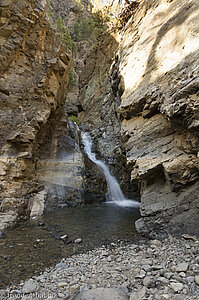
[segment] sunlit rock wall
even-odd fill
[[[199,221],[198,217],[199,209],[199,106],[199,12],[199,2],[195,0],[190,1],[180,0],[169,1],[165,0],[147,0],[141,2],[137,11],[122,30],[120,46],[120,62],[119,69],[124,81],[125,90],[122,96],[122,102],[118,111],[118,116],[122,122],[122,137],[127,153],[127,162],[131,169],[131,186],[140,190],[141,198],[141,213],[142,217],[137,223],[138,231],[148,234],[157,233],[168,231],[198,233]]]
[[[34,197],[38,203],[38,211],[42,211],[44,196],[44,184],[37,179],[36,164],[40,154],[40,147],[43,143],[49,127],[49,123],[60,113],[65,97],[68,78],[68,74],[71,62],[70,57],[64,52],[61,44],[59,35],[52,28],[48,20],[46,13],[46,1],[42,0],[37,1],[33,0],[28,1],[20,0],[16,1],[12,0],[4,0],[0,2],[0,71],[1,75],[0,80],[1,113],[0,122],[0,187],[1,191],[0,198],[0,228],[6,227],[8,223],[13,223],[20,215],[29,214],[31,202],[34,216],[35,212]]]

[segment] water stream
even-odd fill
[[[0,238],[0,289],[8,285],[19,283],[20,281],[37,274],[46,268],[55,265],[61,258],[70,256],[80,252],[84,252],[107,243],[116,242],[119,240],[126,241],[133,241],[136,237],[135,222],[140,216],[138,207],[139,203],[125,198],[116,179],[111,175],[107,166],[101,161],[96,159],[95,155],[92,151],[92,144],[90,136],[86,133],[82,133],[82,139],[85,151],[90,159],[102,170],[106,179],[108,187],[107,201],[101,204],[89,205],[83,207],[58,209],[50,213],[45,213],[40,221],[31,224],[31,221],[23,222],[14,228],[8,228],[5,232],[5,236]],[[78,244],[74,244],[74,239],[81,237],[82,243]],[[69,237],[65,240],[61,238],[66,235]]]
[[[100,204],[96,205],[88,205],[83,207],[71,208],[60,208],[50,213],[43,214],[43,220],[33,224],[29,221],[21,223],[17,227],[7,229],[5,233],[5,238],[0,238],[0,289],[8,285],[19,283],[20,281],[37,274],[41,271],[56,264],[64,257],[68,257],[74,254],[87,251],[103,244],[108,244],[122,240],[134,241],[138,236],[136,238],[135,222],[140,216],[139,209],[131,208],[123,208],[109,204]],[[82,238],[82,243],[78,244],[73,243],[78,237]],[[65,235],[68,235],[70,243],[60,238]]]
[[[108,193],[106,195],[107,202],[121,206],[126,207],[139,207],[140,203],[136,201],[132,200],[126,199],[120,187],[120,186],[115,177],[112,176],[110,172],[108,167],[105,164],[105,163],[100,160],[96,159],[96,155],[92,152],[92,141],[90,135],[86,132],[82,132],[81,135],[85,153],[87,154],[91,161],[93,161],[102,171],[106,179],[108,189]]]

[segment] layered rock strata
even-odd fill
[[[46,13],[46,1],[41,0],[21,1],[5,0],[1,1],[0,36],[1,47],[0,54],[0,70],[1,74],[0,85],[1,109],[0,146],[0,183],[1,192],[0,205],[1,209],[0,220],[0,228],[3,228],[18,218],[21,214],[30,213],[35,217],[36,211],[40,214],[43,211],[45,196],[48,191],[44,191],[43,180],[39,171],[39,179],[36,172],[44,168],[43,161],[39,160],[42,146],[47,136],[49,137],[49,143],[56,143],[57,139],[50,135],[50,128],[55,124],[55,120],[63,126],[62,114],[62,108],[66,94],[66,89],[68,81],[68,74],[71,63],[71,58],[66,54],[60,41],[60,37],[52,27],[49,22]],[[54,154],[49,150],[50,154],[46,159],[52,158]]]
[[[199,71],[198,65],[199,43],[198,21],[199,11],[199,1],[177,1],[155,0],[153,1],[144,1],[122,30],[120,46],[120,62],[119,69],[124,81],[125,88],[122,98],[122,103],[119,108],[118,115],[122,123],[122,137],[127,156],[127,163],[131,169],[131,184],[135,189],[139,188],[141,196],[141,213],[142,217],[137,223],[137,228],[139,232],[148,234],[166,232],[168,227],[170,231],[198,233],[199,185],[199,157],[198,153],[199,145],[199,83],[198,79]]]
[[[115,169],[118,175],[120,175],[119,170],[128,177],[130,171],[130,186],[124,175],[119,177],[123,184],[123,188],[130,191],[129,197],[134,198],[133,191],[139,191],[141,199],[141,213],[142,217],[137,223],[137,228],[139,232],[149,235],[164,233],[168,231],[178,232],[197,233],[199,222],[197,217],[199,205],[199,160],[198,156],[199,143],[198,126],[199,122],[198,73],[198,56],[199,52],[198,23],[199,5],[198,1],[160,0],[145,1],[139,4],[126,25],[121,30],[120,39],[114,39],[114,50],[109,51],[111,47],[110,37],[106,36],[100,46],[93,51],[87,58],[85,67],[82,73],[80,83],[81,92],[79,99],[83,109],[78,119],[87,124],[95,141],[96,149],[107,163]],[[111,58],[114,60],[111,67]]]
[[[81,105],[81,111],[78,116],[79,121],[83,130],[89,130],[90,133],[93,140],[93,150],[97,155],[97,156],[108,164],[112,173],[121,183],[127,193],[129,189],[127,172],[124,171],[126,164],[125,152],[122,146],[120,136],[121,124],[117,117],[117,110],[121,102],[120,98],[123,91],[123,86],[118,68],[118,58],[116,53],[115,53],[118,46],[118,36],[114,33],[108,33],[104,35],[103,40],[98,43],[90,53],[85,61],[85,65],[80,77],[80,88],[79,101]],[[96,170],[96,165],[91,168],[89,167],[87,182],[91,193],[100,188],[103,194],[106,192],[106,185],[102,183],[100,176],[94,176],[94,182],[89,174],[92,169]]]

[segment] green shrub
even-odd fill
[[[76,84],[76,79],[74,75],[73,70],[70,70],[69,73],[69,85],[71,86],[75,86]]]
[[[74,32],[75,40],[78,41],[84,40],[93,41],[93,43],[104,30],[104,26],[103,23],[100,18],[99,15],[96,15],[96,19],[95,17],[91,17],[88,19],[79,19],[75,22],[74,27]]]
[[[103,29],[98,27],[95,27],[92,33],[92,40],[96,40],[103,32]]]
[[[78,123],[77,116],[73,115],[72,115],[68,117],[70,118],[69,119],[73,122]]]
[[[60,32],[62,41],[65,45],[65,50],[68,51],[66,50],[71,50],[75,52],[76,48],[74,43],[76,43],[71,40],[71,37],[68,29],[68,27],[64,27],[63,22],[61,16],[58,16],[56,23],[57,29]]]
[[[65,44],[66,50],[72,50],[72,44],[71,37],[69,32],[68,27],[66,27],[64,33],[62,35],[62,42]]]
[[[65,29],[63,25],[63,22],[61,16],[58,16],[56,23],[57,29],[60,33],[64,34]]]
[[[73,54],[77,53],[77,46],[75,41],[71,40],[72,48],[72,52]]]
[[[75,12],[80,14],[83,10],[84,8],[85,7],[81,4],[81,0],[80,2],[78,1],[77,1],[74,6],[74,8]]]

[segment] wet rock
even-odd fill
[[[121,291],[116,289],[110,288],[99,288],[95,289],[83,292],[74,297],[72,300],[91,300],[95,299],[100,300],[116,300],[114,299],[121,300],[127,300],[129,299],[128,295],[125,294]]]
[[[82,239],[81,238],[77,238],[74,242],[76,244],[78,244],[82,242]]]
[[[59,238],[63,240],[69,237],[68,236],[68,235],[64,235]]]
[[[5,233],[0,231],[0,239],[2,239],[6,237]]]

